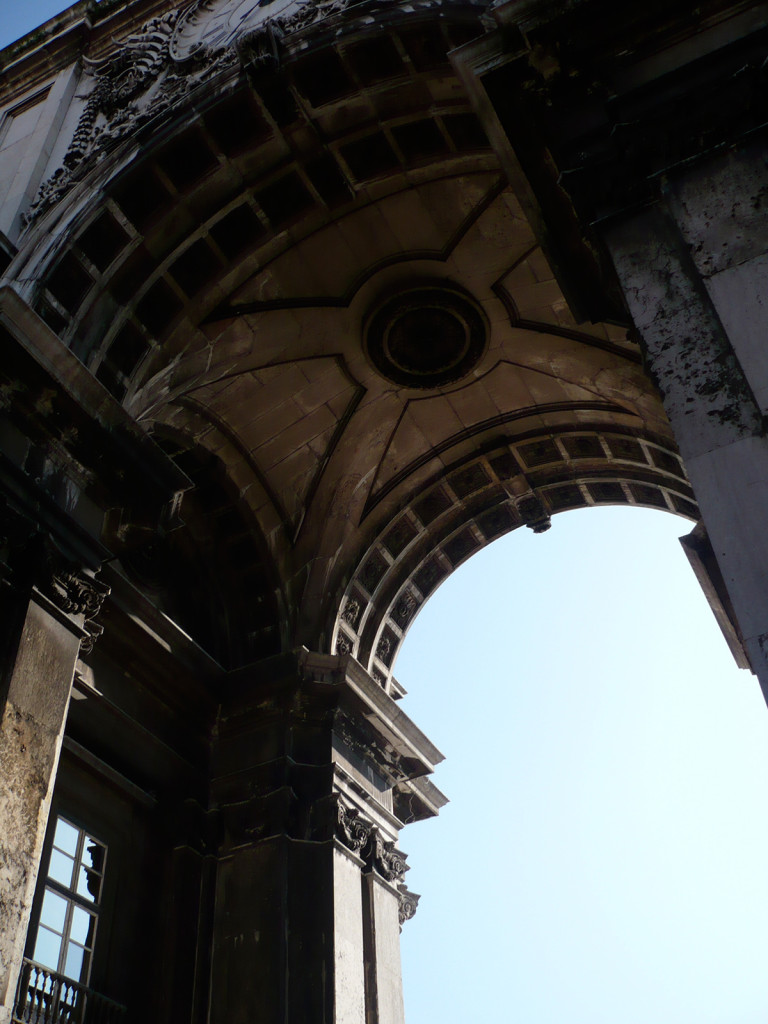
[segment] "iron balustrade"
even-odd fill
[[[20,973],[12,1019],[13,1024],[125,1024],[127,1011],[125,1007],[85,986],[25,958]]]

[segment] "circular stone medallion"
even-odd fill
[[[364,343],[369,358],[382,375],[399,385],[418,388],[435,388],[457,381],[469,373],[479,361],[485,350],[487,342],[486,320],[479,308],[471,298],[454,286],[440,283],[412,288],[401,292],[380,304],[369,317],[364,336]]]

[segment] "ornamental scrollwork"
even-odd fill
[[[351,9],[364,8],[367,17],[374,10],[392,7],[392,0],[267,0],[199,0],[180,13],[175,10],[150,19],[105,59],[93,62],[83,57],[84,83],[90,90],[61,166],[42,183],[23,221],[28,226],[53,206],[123,139],[132,138],[149,123],[164,117],[184,100],[196,86],[233,67],[270,68],[278,66],[286,38]],[[419,6],[436,6],[439,0],[419,0]],[[232,24],[233,6],[238,17]]]
[[[271,17],[263,11],[263,4],[254,0],[237,33],[228,39],[217,30],[216,19],[231,15],[228,3],[200,0],[180,15],[176,10],[150,19],[105,59],[94,62],[82,57],[85,84],[91,88],[61,166],[42,183],[23,221],[28,227],[76,185],[88,171],[124,138],[130,137],[177,106],[196,86],[235,65],[256,66],[277,65],[281,41],[287,33],[298,31],[349,6],[353,0],[309,0],[302,4],[288,4],[285,17]],[[191,28],[200,34],[192,46],[183,34]]]
[[[136,33],[128,37],[117,51],[104,61],[91,62],[83,58],[85,81],[90,84],[90,92],[61,165],[41,186],[25,217],[25,224],[29,225],[60,200],[97,163],[124,138],[133,137],[148,123],[165,115],[189,94],[195,86],[237,62],[238,56],[235,50],[208,54],[203,61],[191,60],[179,65],[171,60],[169,48],[178,17],[176,10],[152,19]]]
[[[420,900],[420,895],[409,891],[405,885],[398,885],[398,912],[400,931],[404,923],[414,917]]]
[[[370,839],[368,860],[371,866],[384,878],[393,884],[401,883],[408,868],[406,855],[396,848],[393,842],[384,840],[378,831],[374,831]]]
[[[68,569],[52,573],[45,591],[50,599],[64,612],[69,615],[82,615],[84,619],[83,627],[86,633],[81,642],[81,650],[85,653],[90,653],[96,640],[103,632],[103,627],[95,621],[101,609],[103,602],[112,589],[86,572]]]
[[[400,886],[408,869],[407,856],[395,846],[393,842],[385,839],[375,825],[367,821],[356,809],[346,806],[339,796],[337,802],[336,835],[343,845],[360,856],[369,870],[374,870],[388,882]]]
[[[358,854],[362,854],[369,842],[373,826],[364,820],[356,810],[348,808],[339,800],[337,806],[336,835],[347,848]]]
[[[393,616],[400,628],[404,629],[412,617],[417,607],[417,603],[416,599],[410,591],[406,591],[401,595],[396,604],[394,609]]]
[[[376,655],[379,659],[388,664],[388,659],[391,653],[392,647],[392,642],[389,636],[384,635],[380,639],[376,649]]]
[[[352,644],[349,638],[344,633],[340,631],[337,636],[336,645],[336,654],[343,656],[351,653],[352,648]]]
[[[92,618],[98,615],[104,599],[110,592],[110,588],[91,577],[74,571],[65,571],[53,575],[51,581],[51,596],[60,608],[68,614],[81,614],[88,618]]]
[[[361,607],[359,600],[353,597],[346,600],[341,618],[355,630],[360,617]]]

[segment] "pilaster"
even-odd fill
[[[422,781],[442,756],[365,671],[350,658],[314,655],[304,650],[296,656],[275,659],[233,677],[220,720],[212,798],[220,816],[221,830],[214,922],[211,1024],[250,1020],[255,1012],[268,1024],[403,1024],[398,935],[400,920],[409,917],[418,899],[405,886],[406,859],[397,846],[403,821],[431,815],[446,799]]]
[[[694,225],[707,215],[703,190],[697,203],[685,177],[668,188],[666,197],[654,206],[604,228],[604,235],[635,323],[641,334],[647,368],[658,386],[700,508],[723,579],[731,599],[746,652],[768,699],[768,538],[763,525],[768,504],[768,444],[761,405],[756,396],[764,393],[762,358],[755,343],[759,304],[756,288],[761,268],[743,267],[725,280],[721,268],[713,279],[703,271],[718,267],[734,231],[713,216],[694,244]],[[745,291],[752,293],[751,316],[742,305]],[[737,205],[751,201],[745,191]],[[768,174],[763,175],[764,186],[768,187]]]
[[[69,567],[37,579],[39,585],[22,593],[6,586],[2,602],[5,625],[2,674],[0,681],[0,1024],[10,1020],[64,730],[75,667],[82,645],[89,642],[98,630],[93,620],[108,589],[87,572],[78,572]]]

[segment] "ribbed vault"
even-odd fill
[[[128,87],[131,103],[151,97],[132,134],[120,136],[40,208],[14,264],[18,279],[45,282],[33,296],[38,310],[119,402],[160,438],[174,438],[176,456],[198,487],[188,498],[187,538],[171,542],[177,559],[202,547],[232,550],[230,576],[238,585],[219,587],[216,599],[232,607],[197,632],[233,664],[292,645],[354,653],[386,686],[404,632],[426,597],[453,568],[485,544],[522,523],[542,531],[554,512],[587,504],[644,504],[696,518],[696,508],[656,392],[642,370],[638,347],[621,324],[576,323],[518,195],[506,178],[447,54],[482,32],[482,3],[424,3],[388,6],[389,17],[365,18],[366,5],[333,13],[310,30],[271,41],[275,52],[227,51],[206,68],[153,70]],[[72,120],[84,132],[108,117],[86,91]],[[100,89],[110,43],[94,42],[95,80]],[[237,547],[227,539],[226,502],[237,511]],[[204,508],[212,473],[220,483],[211,513]],[[232,638],[233,630],[262,637],[253,647]]]

